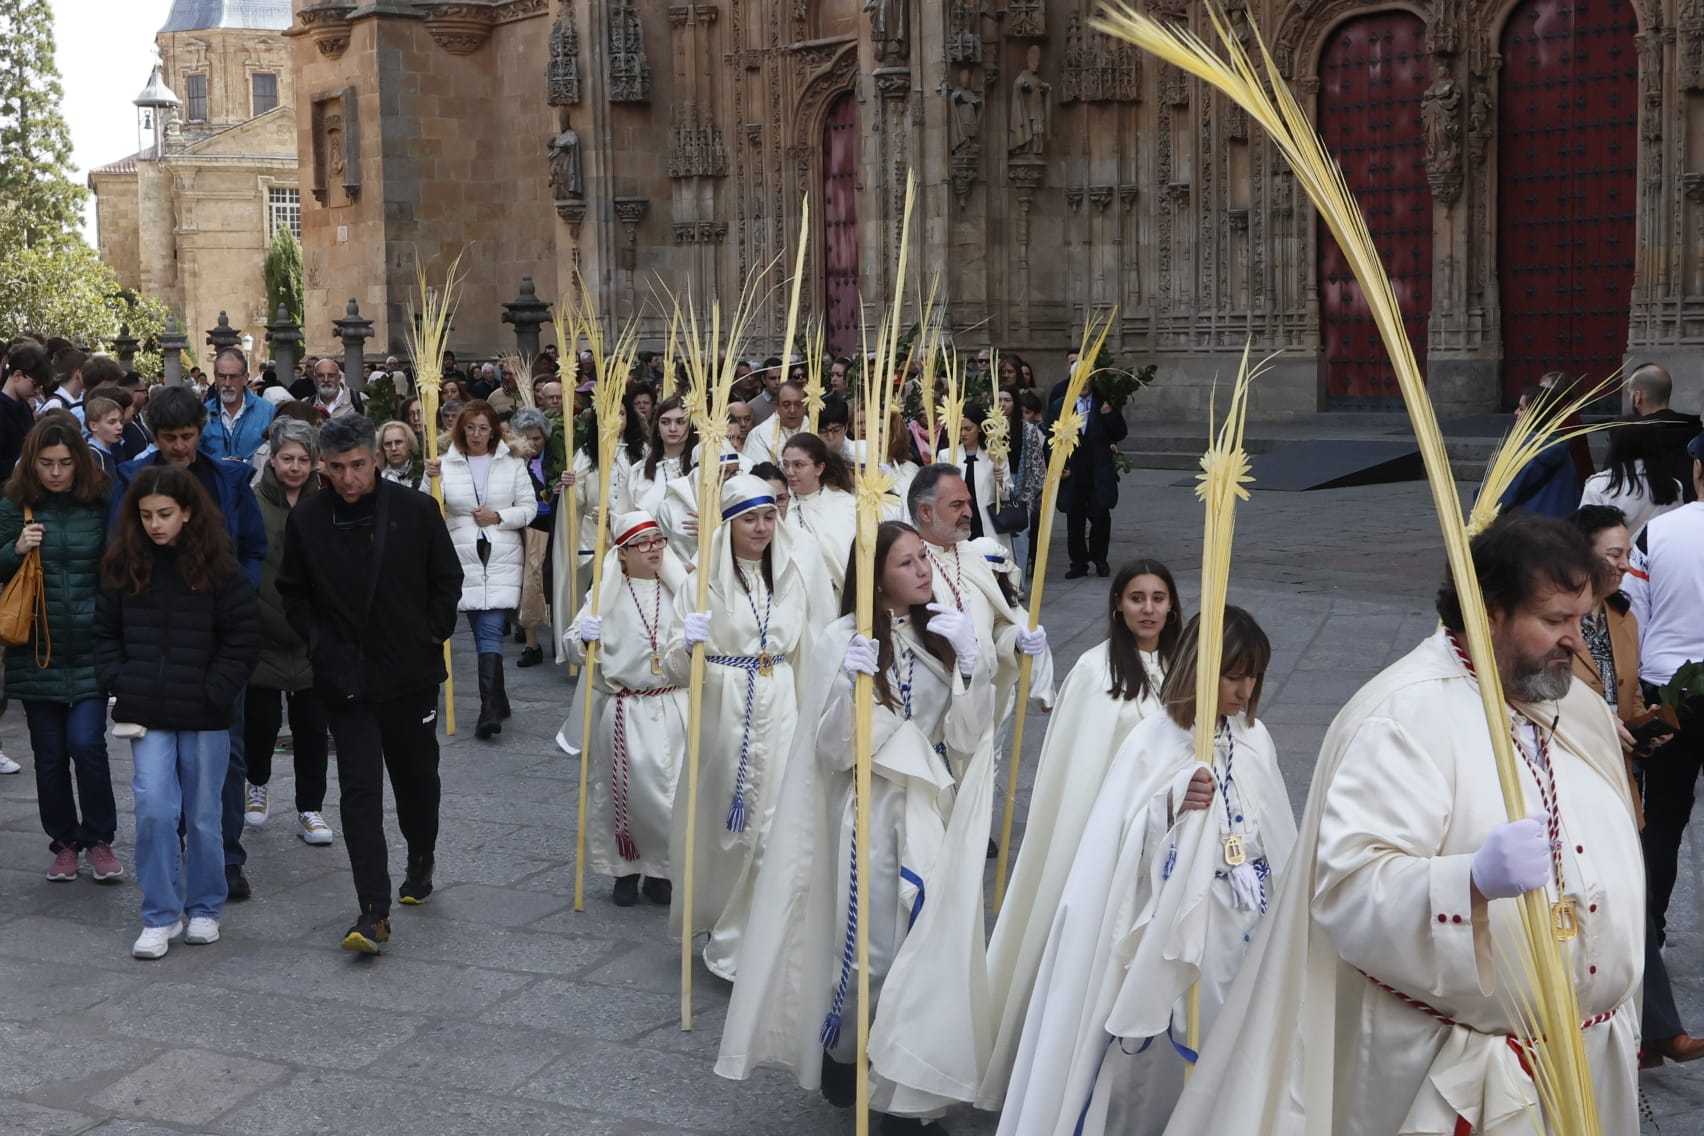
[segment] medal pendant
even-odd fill
[[[1575,939],[1578,933],[1578,926],[1575,905],[1572,897],[1565,897],[1552,905],[1550,910],[1553,933],[1558,942],[1566,942]]]
[[[1247,858],[1245,846],[1241,835],[1233,833],[1223,837],[1223,852],[1224,862],[1229,866],[1234,867],[1242,865],[1246,862]]]
[[[774,657],[766,652],[758,655],[758,671],[759,675],[766,677],[772,676],[774,668]]]
[[[653,675],[661,675],[663,672],[660,654],[653,652],[650,657],[650,673]]]

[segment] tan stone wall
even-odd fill
[[[294,106],[294,54],[289,41],[280,34],[237,29],[213,29],[173,33],[157,37],[165,82],[182,99],[187,100],[187,73],[198,72],[208,75],[209,128],[227,126],[254,118],[251,77],[256,71],[278,75],[279,106]]]
[[[140,289],[142,281],[137,177],[133,174],[93,175],[90,180],[96,195],[98,250],[102,259],[117,275],[121,288]]]

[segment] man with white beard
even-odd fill
[[[1454,585],[1446,581],[1437,600],[1444,627],[1365,686],[1338,715],[1325,739],[1293,859],[1263,933],[1254,943],[1167,1133],[1248,1132],[1342,1136],[1492,1136],[1552,1132],[1513,1038],[1529,1033],[1514,1012],[1518,895],[1540,889],[1555,918],[1575,928],[1561,955],[1572,974],[1602,1132],[1638,1131],[1636,1072],[1645,916],[1645,875],[1614,719],[1603,700],[1572,678],[1572,654],[1584,648],[1580,620],[1592,607],[1593,553],[1571,525],[1526,513],[1503,516],[1472,542],[1472,558],[1489,615],[1497,672],[1509,709],[1527,817],[1509,822]]]
[[[345,384],[341,368],[335,359],[323,356],[314,363],[311,374],[315,390],[313,407],[329,418],[363,413],[361,401]]]

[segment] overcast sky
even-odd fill
[[[57,53],[64,94],[63,113],[70,129],[77,180],[85,182],[89,170],[136,153],[138,137],[134,99],[146,84],[155,56],[154,37],[170,10],[170,0],[48,0],[54,12]],[[91,243],[95,241],[94,208],[92,197],[87,209],[86,233]]]

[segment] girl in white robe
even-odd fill
[[[768,484],[738,473],[722,484],[722,522],[713,540],[709,564],[698,569],[711,573],[709,610],[695,613],[696,583],[676,596],[681,622],[671,637],[664,665],[671,682],[685,687],[690,681],[692,647],[706,643],[694,860],[693,927],[682,929],[679,904],[671,915],[671,928],[678,933],[711,935],[703,954],[709,971],[732,982],[753,887],[792,741],[800,695],[797,665],[831,603],[813,548],[800,552],[788,530],[779,524]],[[670,855],[672,865],[685,862],[687,808],[675,809]]]
[[[1166,710],[1134,728],[1116,758],[1088,820],[1052,925],[1029,1007],[999,1127],[1000,1136],[1099,1136],[1104,1133],[1160,1136],[1182,1090],[1187,1062],[1187,992],[1199,983],[1201,1039],[1210,1033],[1295,842],[1295,826],[1270,737],[1254,716],[1271,646],[1247,612],[1227,607],[1212,768],[1195,761],[1193,732],[1178,722],[1199,722],[1194,701],[1197,621],[1185,630],[1161,697]]]
[[[702,447],[693,449],[688,471],[665,481],[655,516],[669,540],[671,549],[684,563],[695,564],[698,556],[699,491],[701,474]],[[724,450],[719,468],[723,480],[747,469],[744,458],[736,452]],[[654,487],[650,496],[655,497]]]
[[[629,508],[655,514],[662,503],[668,482],[691,472],[695,465],[693,458],[697,437],[682,399],[674,396],[659,405],[644,458],[631,468],[626,485]]]
[[[651,901],[667,905],[671,896],[669,847],[676,782],[685,748],[688,709],[687,690],[665,676],[661,662],[678,618],[675,598],[689,580],[683,565],[667,550],[667,541],[650,515],[637,511],[615,519],[614,546],[606,555],[598,612],[582,606],[563,643],[570,662],[583,663],[588,642],[600,642],[592,702],[593,728],[588,780],[587,869],[616,878],[613,899],[618,906],[633,906],[641,889]],[[569,753],[577,755],[581,738],[575,736]]]
[[[820,437],[809,433],[794,434],[783,448],[781,467],[791,495],[785,522],[798,531],[802,542],[816,547],[837,598],[841,592],[857,524],[857,506],[852,490],[852,473],[838,454],[831,453]]]
[[[1059,691],[1036,768],[1022,841],[988,950],[991,995],[998,1027],[988,1075],[978,1095],[978,1107],[998,1109],[1003,1099],[1037,971],[1056,908],[1086,823],[1114,757],[1137,724],[1161,711],[1160,689],[1183,628],[1181,603],[1171,571],[1157,560],[1137,559],[1119,568],[1109,593],[1108,638],[1080,656]]]
[[[976,524],[973,528],[973,537],[987,537],[1000,542],[1010,556],[1012,549],[1012,535],[998,532],[994,526],[994,515],[1003,503],[1015,499],[1009,460],[1003,457],[996,463],[984,448],[981,420],[986,415],[982,407],[968,407],[960,425],[960,445],[957,468],[973,491],[972,505],[975,513]],[[942,450],[935,459],[939,462],[947,462],[950,450]]]
[[[991,705],[991,687],[968,615],[932,604],[931,566],[918,535],[907,525],[889,521],[877,531],[874,640],[855,634],[856,568],[850,569],[842,616],[816,640],[801,721],[753,911],[747,951],[732,998],[716,1071],[743,1080],[759,1065],[779,1065],[841,1107],[853,1104],[856,1070],[856,910],[851,890],[854,868],[854,688],[860,672],[876,677],[872,719],[871,846],[867,855],[870,979],[874,1007],[869,1051],[874,1106],[894,1117],[929,1116],[974,1094],[988,1040],[982,971],[982,814],[992,794],[990,760],[973,760]],[[972,765],[956,787],[951,766],[965,760]]]

